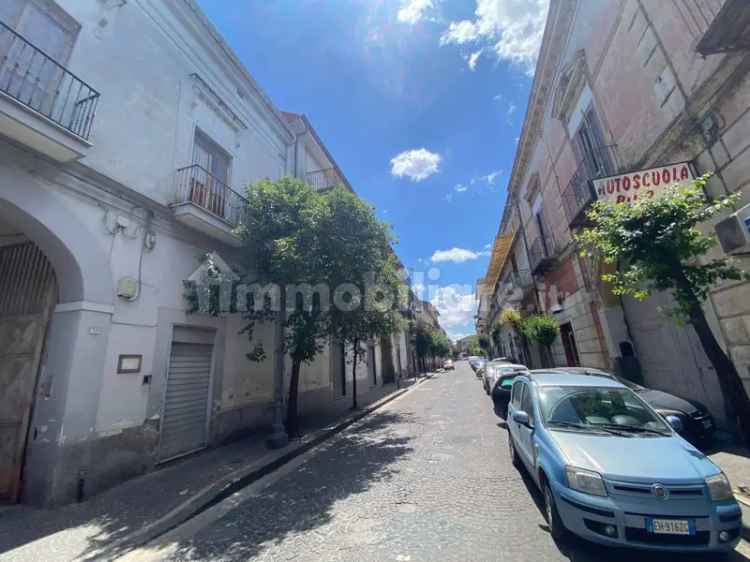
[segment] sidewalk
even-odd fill
[[[166,465],[158,470],[126,482],[84,502],[47,510],[20,505],[0,508],[0,561],[33,560],[61,561],[87,559],[109,559],[168,530],[299,455],[426,379],[402,379],[401,390],[390,384],[378,395],[371,395],[369,404],[361,404],[360,410],[336,417],[303,418],[304,436],[281,449],[270,451],[265,446],[265,434],[255,434],[221,447],[215,448]]]
[[[750,451],[740,447],[728,447],[709,455],[710,459],[721,468],[729,479],[734,491],[735,496],[742,509],[742,514],[743,528],[742,535],[745,540],[750,540]]]

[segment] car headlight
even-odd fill
[[[566,477],[569,488],[585,493],[598,496],[606,496],[607,494],[601,475],[595,472],[583,469],[568,466],[566,469]]]
[[[733,494],[730,482],[723,473],[720,473],[705,479],[706,484],[708,487],[710,496],[713,501],[724,501],[732,498]]]

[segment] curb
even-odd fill
[[[173,529],[202,512],[219,503],[239,490],[256,481],[331,438],[388,403],[410,392],[424,382],[431,380],[431,376],[422,376],[407,388],[397,390],[386,396],[336,422],[331,426],[320,429],[304,436],[299,440],[278,451],[271,452],[198,491],[195,495],[145,527],[112,543],[103,551],[93,553],[84,560],[113,560]]]

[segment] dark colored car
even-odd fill
[[[713,418],[706,407],[698,401],[684,399],[662,391],[647,388],[628,380],[599,369],[583,367],[556,367],[552,369],[542,369],[531,372],[547,372],[551,371],[607,377],[618,381],[632,390],[664,417],[671,416],[677,417],[681,423],[680,435],[695,445],[705,448],[710,445],[715,428],[715,424]]]
[[[495,409],[504,419],[506,416],[513,383],[518,374],[529,372],[526,366],[515,364],[502,365],[497,367],[494,379],[491,384],[491,396],[495,404]]]

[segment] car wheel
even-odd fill
[[[509,447],[509,451],[512,463],[515,468],[520,469],[521,467],[521,463],[517,453],[515,447],[512,437],[509,432],[508,437]]]
[[[545,515],[550,533],[550,534],[555,541],[562,541],[566,539],[568,535],[568,532],[563,523],[558,513],[550,485],[545,482],[544,487],[544,501]]]

